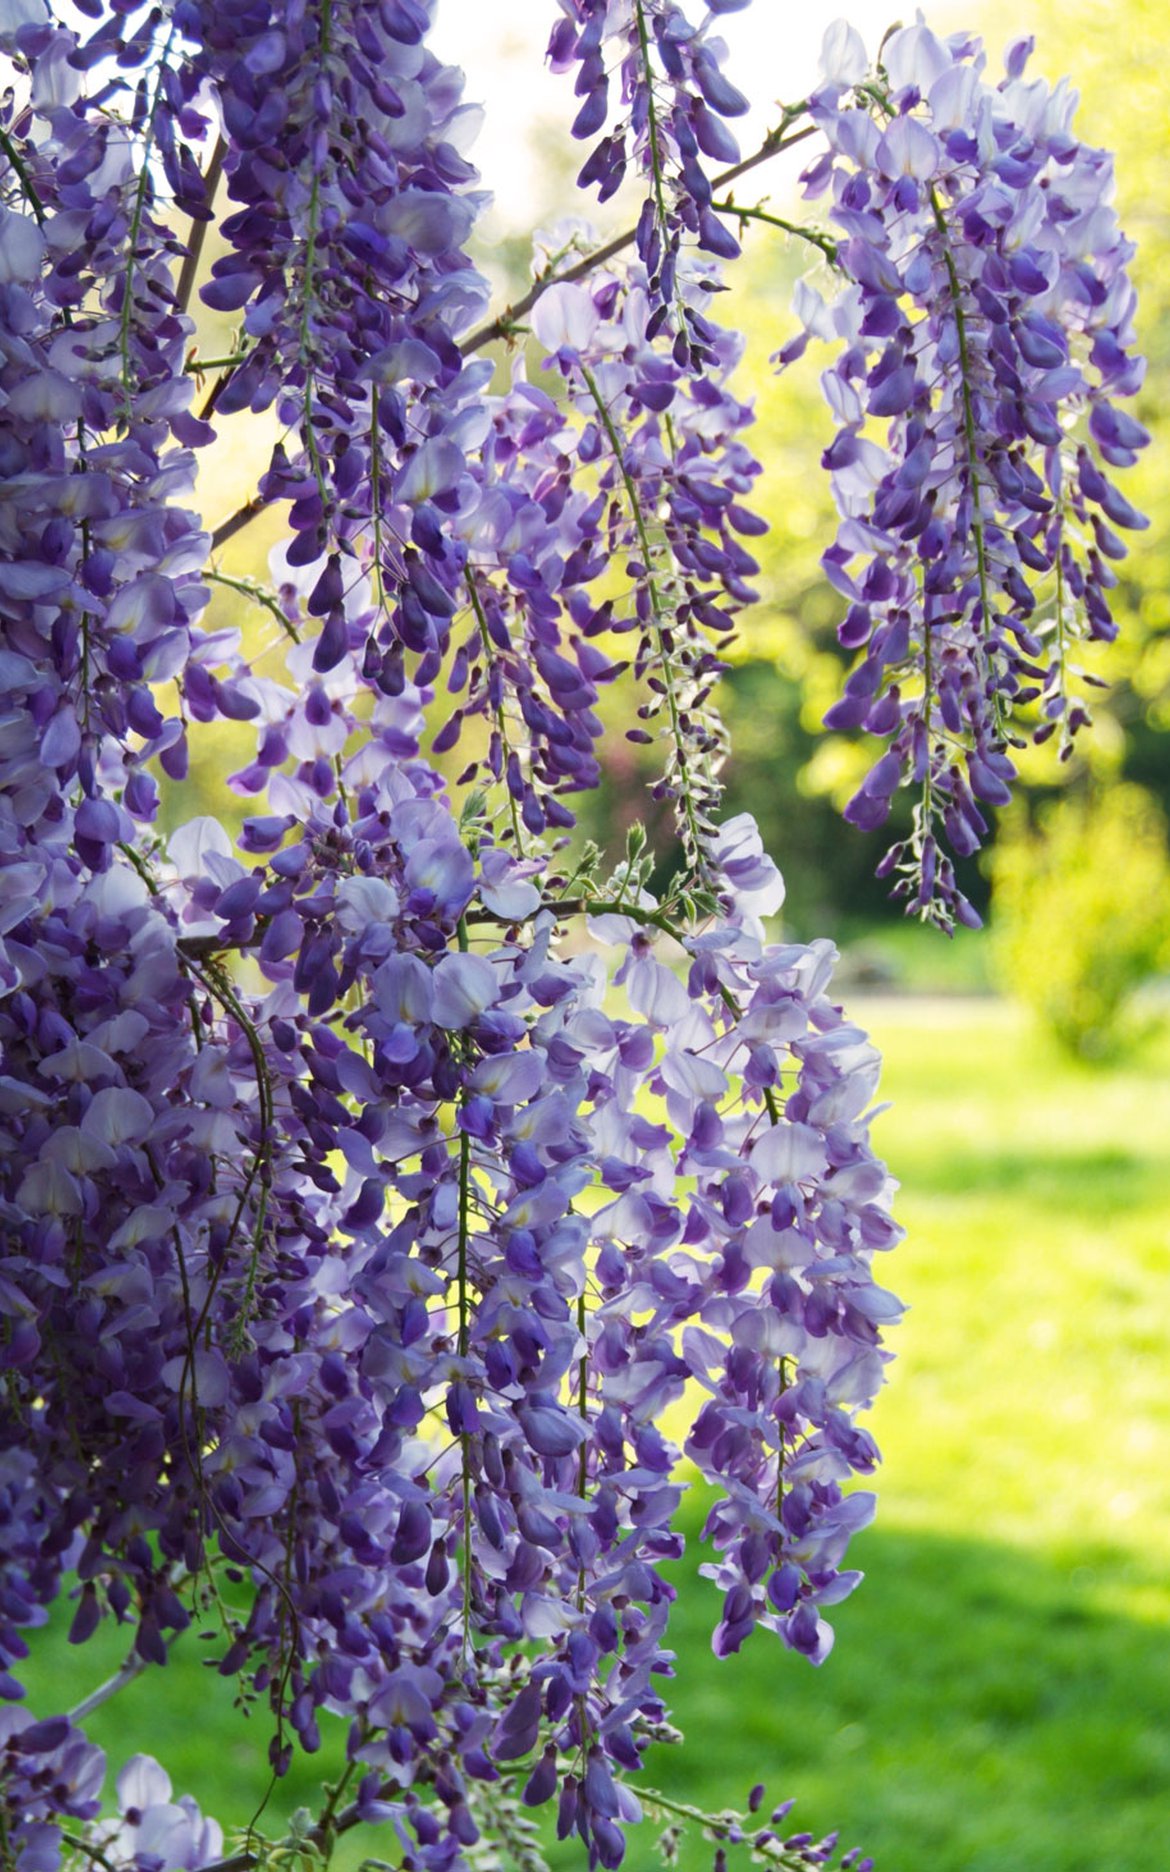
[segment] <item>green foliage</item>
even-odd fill
[[[1153,798],[1136,784],[1122,784],[1099,793],[1067,796],[1042,808],[1035,827],[1020,812],[1007,816],[991,860],[994,916],[993,955],[1003,989],[1030,1007],[1066,1051],[1088,1060],[1116,1057],[1140,1032],[1132,1007],[1135,992],[1170,963],[1170,862],[1167,857],[1165,819]]]

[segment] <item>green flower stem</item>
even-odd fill
[[[299,359],[305,370],[305,383],[302,404],[302,435],[318,491],[327,510],[329,505],[328,491],[313,424],[313,400],[316,383],[310,322],[318,239],[320,228],[320,173],[314,168],[308,205],[299,336]],[[332,49],[332,0],[321,0],[321,40],[320,57],[323,66]]]
[[[972,362],[961,282],[950,245],[947,227],[937,190],[931,186],[930,200],[934,218],[942,243],[944,263],[954,312],[962,389],[963,421],[968,473],[972,496],[972,532],[975,543],[983,632],[987,633],[992,623],[990,602],[985,532],[980,504],[980,460],[972,390]]]
[[[122,386],[127,402],[127,412],[132,392],[130,349],[130,334],[133,315],[134,279],[138,256],[138,246],[150,184],[150,162],[154,141],[156,117],[162,97],[162,81],[166,73],[176,29],[172,26],[162,50],[156,70],[153,95],[147,116],[141,156],[141,164],[135,190],[128,234],[126,267],[120,321],[120,352],[122,363]]]
[[[470,1236],[471,1187],[471,1137],[465,1129],[459,1136],[459,1204],[457,1262],[458,1352],[461,1362],[467,1359],[470,1341],[470,1317],[468,1267]],[[471,1457],[469,1438],[465,1432],[460,1432],[461,1461],[462,1525],[463,1562],[462,1571],[462,1649],[465,1657],[470,1643],[472,1570]],[[469,949],[469,933],[466,918],[460,917],[457,927],[458,948],[464,953]]]
[[[302,642],[299,631],[282,609],[275,595],[253,580],[228,574],[208,567],[202,575],[207,581],[221,585],[246,597],[254,604],[268,611],[294,643]]]
[[[228,1236],[228,1251],[235,1239],[252,1189],[260,1179],[260,1196],[252,1231],[252,1247],[237,1327],[238,1334],[245,1334],[254,1299],[266,1213],[274,1129],[274,1103],[271,1079],[261,1039],[220,963],[208,959],[202,966],[187,956],[185,964],[239,1026],[251,1054],[256,1075],[260,1118],[260,1137],[238,1197]],[[195,1332],[202,1331],[215,1289],[214,1281],[210,1286]],[[219,1265],[227,1265],[227,1249]]]
[[[485,611],[473,570],[469,566],[465,571],[464,577],[471,604],[476,617],[481,643],[489,668],[495,663],[495,649],[491,639]],[[523,856],[524,843],[518,805],[505,781],[505,789],[517,852]],[[505,757],[505,774],[507,757],[512,751],[502,697],[495,710],[496,723]]]
[[[249,354],[243,351],[224,356],[207,358],[194,354],[189,356],[184,368],[187,374],[199,376],[217,370],[233,371],[243,363]]]
[[[45,210],[27,167],[8,133],[0,127],[0,150],[5,156],[17,178],[39,226],[44,226],[46,218]]]
[[[729,198],[724,202],[715,202],[711,204],[715,212],[737,218],[741,221],[758,221],[801,239],[817,248],[833,266],[838,264],[838,244],[828,235],[820,230],[796,223],[760,207],[746,207]]]
[[[653,1789],[638,1785],[637,1797],[646,1806],[691,1822],[701,1828],[710,1838],[741,1843],[749,1850],[754,1861],[779,1868],[784,1872],[806,1872],[811,1862],[799,1849],[793,1851],[778,1840],[757,1844],[758,1833],[764,1830],[739,1814],[731,1811],[708,1813],[692,1805]]]
[[[691,791],[688,758],[673,670],[664,635],[668,627],[669,611],[654,572],[656,550],[651,541],[636,483],[626,464],[621,439],[592,372],[582,364],[582,376],[606,434],[624,489],[646,568],[647,587],[661,658],[660,672],[666,697],[671,733],[678,765],[680,801],[684,823],[684,846],[689,846],[688,856],[697,869],[702,855],[702,835]]]

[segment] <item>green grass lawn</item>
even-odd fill
[[[835,1824],[875,1856],[879,1872],[1164,1872],[1170,1861],[1170,1043],[1162,1042],[1125,1067],[1095,1074],[1060,1062],[1014,1010],[992,1000],[856,1002],[888,1059],[879,1140],[904,1188],[898,1210],[910,1234],[885,1273],[912,1309],[894,1339],[900,1355],[874,1421],[885,1455],[878,1525],[856,1544],[866,1583],[834,1616],[839,1645],[819,1672],[758,1633],[740,1657],[717,1664],[708,1647],[717,1596],[684,1565],[675,1627],[681,1668],[671,1701],[688,1745],[658,1752],[646,1779],[706,1807],[741,1801],[755,1779],[798,1801],[793,1823],[822,1831]],[[237,1734],[230,1721],[231,1688],[200,1668],[197,1643],[180,1645],[163,1681],[139,1681],[100,1714],[93,1732],[116,1759],[138,1747],[160,1754],[177,1781],[228,1822],[244,1821],[262,1783],[260,1717]],[[63,1647],[30,1677],[41,1712],[76,1701],[120,1656],[95,1644],[80,1653]],[[684,1846],[684,1872],[710,1867],[710,1849],[694,1838]],[[310,1796],[315,1778],[298,1775],[282,1789],[282,1806]],[[636,1836],[627,1863],[636,1872],[655,1864],[649,1845]],[[576,1847],[556,1856],[565,1872],[585,1864]]]
[[[683,1664],[673,1705],[693,1747],[653,1762],[663,1787],[701,1801],[730,1799],[766,1768],[770,1790],[799,1796],[795,1819],[863,1842],[885,1872],[1164,1872],[1170,1858],[1170,1048],[1152,1049],[1125,1069],[1093,1074],[1055,1057],[1016,1011],[997,1002],[884,1002],[859,1009],[888,1059],[883,1091],[895,1102],[878,1133],[903,1187],[898,1209],[910,1235],[889,1262],[889,1280],[910,1304],[874,1426],[885,1455],[877,1526],[855,1544],[867,1581],[834,1616],[839,1644],[819,1673],[756,1637],[740,1658],[699,1666],[711,1606],[700,1580],[682,1592],[677,1619]],[[708,1863],[697,1850],[684,1861],[689,1872]]]

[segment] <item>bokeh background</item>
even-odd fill
[[[990,929],[948,942],[891,912],[871,873],[882,844],[842,826],[838,813],[868,763],[865,751],[819,730],[842,673],[833,633],[840,606],[817,568],[834,520],[817,458],[830,433],[813,357],[777,379],[767,359],[794,329],[788,301],[811,250],[756,226],[726,316],[749,336],[740,393],[755,399],[766,517],[759,604],[746,617],[723,699],[733,738],[728,808],[752,808],[788,881],[787,931],[833,936],[843,949],[842,990],[888,1059],[878,1140],[904,1187],[898,1210],[909,1234],[889,1278],[911,1305],[873,1426],[885,1453],[878,1524],[857,1543],[867,1582],[835,1615],[839,1644],[819,1672],[757,1634],[740,1657],[717,1664],[709,1650],[714,1590],[681,1566],[675,1712],[688,1746],[658,1753],[647,1778],[708,1809],[741,1802],[754,1780],[798,1801],[794,1822],[862,1843],[885,1872],[1163,1872],[1170,1859],[1170,1046],[1165,1024],[1170,960],[1170,539],[1166,511],[1170,385],[1170,13],[1154,0],[998,0],[929,12],[936,30],[980,29],[995,60],[1010,37],[1036,33],[1035,73],[1071,74],[1081,93],[1080,134],[1117,152],[1119,209],[1134,240],[1149,376],[1137,410],[1155,441],[1125,490],[1152,518],[1121,574],[1118,644],[1085,660],[1111,683],[1072,763],[1029,757],[1021,802],[1001,824],[996,857],[967,881]],[[496,197],[478,251],[504,302],[525,288],[531,229],[576,211],[567,91],[539,63],[551,11],[545,0],[440,0],[439,44],[490,108],[476,156]],[[263,1785],[264,1719],[232,1723],[230,1690],[184,1640],[159,1684],[138,1681],[93,1726],[115,1759],[148,1747],[225,1823],[245,1822]],[[745,151],[813,80],[819,37],[837,8],[762,0],[725,20],[733,79],[761,102],[743,134]],[[206,514],[214,523],[241,503],[272,442],[264,423],[230,423],[204,476]],[[225,776],[247,758],[250,730],[214,729],[170,815],[242,816]],[[632,747],[617,732],[606,740],[607,785],[585,830],[611,849],[650,804]],[[77,1654],[60,1645],[30,1675],[35,1708],[66,1708],[121,1659],[116,1633]],[[280,523],[267,516],[230,543],[221,565],[231,579],[261,578]],[[740,199],[785,211],[796,171],[764,168],[741,183]],[[226,585],[215,592],[215,622],[240,625],[265,657],[264,617]],[[864,0],[851,14],[874,49],[893,7]],[[273,1806],[286,1812],[316,1784],[298,1770]],[[683,1847],[683,1872],[711,1863],[694,1831]],[[228,332],[209,318],[200,338],[206,356],[222,351]],[[631,1846],[633,1872],[652,1863],[648,1840]],[[584,1863],[569,1847],[555,1865]]]

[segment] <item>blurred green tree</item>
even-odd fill
[[[1040,810],[1038,826],[1030,826],[1023,812],[1010,812],[991,860],[994,889],[993,965],[1006,991],[1029,1007],[1066,1051],[1085,1060],[1115,1059],[1146,1033],[1152,1021],[1137,1019],[1133,1002],[1137,991],[1170,962],[1170,863],[1166,852],[1166,817],[1150,794],[1130,782],[1051,800]]]

